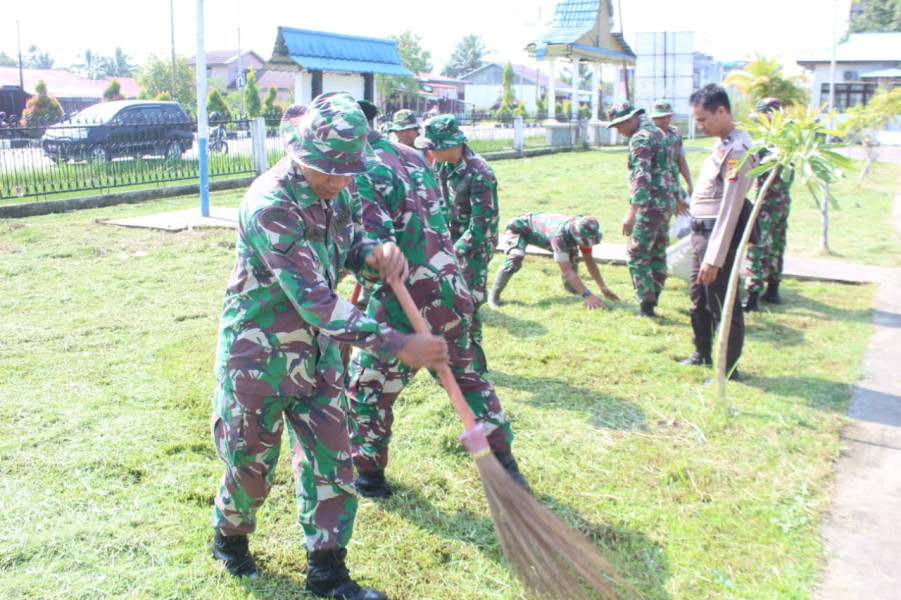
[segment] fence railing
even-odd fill
[[[199,180],[199,162],[195,122],[187,119],[143,118],[113,122],[83,122],[74,118],[56,123],[30,123],[22,126],[17,122],[0,124],[0,204],[56,199],[165,186],[176,182]],[[549,122],[541,119],[514,117],[490,118],[468,115],[459,121],[470,146],[481,154],[519,155],[544,148],[583,147],[589,143],[586,120]],[[272,165],[285,155],[278,128],[269,123],[254,128],[248,118],[211,122],[208,141],[209,177],[213,180],[247,176],[259,171],[260,165]],[[265,138],[262,143],[254,144],[252,131]],[[266,154],[255,159],[254,152]]]

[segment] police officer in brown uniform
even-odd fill
[[[720,323],[728,283],[742,231],[739,222],[746,195],[754,182],[746,173],[756,166],[756,161],[752,156],[739,168],[739,163],[751,144],[750,135],[745,131],[736,129],[731,113],[730,101],[724,89],[713,83],[691,94],[690,101],[694,118],[703,133],[720,138],[703,164],[692,197],[692,267],[690,283],[691,319],[695,352],[681,363],[689,365],[710,365],[713,336]],[[736,366],[742,351],[744,335],[744,316],[736,296],[727,348],[727,371],[731,380],[741,380]]]

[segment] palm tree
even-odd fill
[[[478,35],[471,34],[465,36],[457,45],[448,63],[443,69],[442,74],[446,76],[457,77],[475,70],[482,66],[483,62],[483,58],[488,52],[483,39]]]
[[[102,56],[96,55],[89,49],[86,49],[81,56],[83,62],[76,65],[75,66],[82,74],[86,79],[100,79],[106,74],[106,61]]]
[[[792,177],[806,187],[820,206],[827,207],[832,198],[828,186],[842,178],[842,170],[851,168],[851,160],[833,151],[839,144],[825,142],[827,136],[835,136],[841,133],[827,128],[824,123],[831,121],[835,111],[824,116],[821,110],[809,108],[804,114],[795,118],[787,118],[783,112],[773,112],[770,119],[760,114],[755,120],[747,120],[741,124],[752,136],[754,143],[746,152],[738,168],[752,156],[763,156],[761,164],[747,174],[750,178],[768,174],[758,193],[754,207],[737,249],[723,307],[723,312],[717,336],[715,359],[718,396],[725,400],[726,366],[726,354],[739,279],[748,241],[768,190],[775,179],[783,170],[785,179]],[[828,214],[821,209],[826,220]],[[828,225],[824,219],[824,228]]]
[[[782,101],[783,105],[804,104],[808,98],[803,86],[806,78],[802,75],[782,76],[782,68],[777,57],[768,60],[763,54],[756,53],[756,58],[749,62],[745,69],[733,72],[724,80],[723,84],[734,88],[753,102],[764,98],[775,97]]]
[[[129,77],[135,68],[130,62],[131,56],[123,52],[121,47],[116,47],[114,57],[106,57],[106,74],[110,76],[119,77]]]

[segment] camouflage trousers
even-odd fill
[[[502,263],[501,270],[512,275],[521,269],[526,253],[526,248],[529,244],[527,237],[519,233],[515,233],[516,229],[510,228],[520,224],[520,219],[516,218],[509,221],[507,225],[508,229],[505,237],[506,255],[504,262]],[[569,251],[569,260],[572,265],[574,270],[578,271],[578,267],[580,260],[579,253],[575,248]],[[563,282],[564,289],[571,293],[575,293],[564,277]]]
[[[627,262],[638,302],[655,302],[664,286],[667,274],[666,250],[668,239],[669,213],[651,209],[639,211],[627,248]]]
[[[790,204],[790,199],[786,196],[782,196],[775,199],[764,199],[765,204],[761,208],[758,218],[760,229],[760,244],[748,247],[745,269],[746,279],[745,286],[748,292],[760,291],[767,284],[777,284],[781,281],[787,237],[787,232]]]
[[[213,400],[212,435],[216,451],[226,466],[214,503],[212,526],[225,535],[249,534],[255,530],[255,516],[270,492],[280,451],[282,434],[287,421],[296,486],[299,521],[304,531],[306,549],[311,550],[345,548],[351,537],[357,505],[354,489],[345,397],[341,388],[318,379],[311,395],[301,397],[263,396],[250,395],[227,389],[220,383]]]
[[[471,331],[477,347],[477,353],[482,353],[481,347],[482,337],[482,326],[480,314],[480,308],[485,303],[488,273],[488,267],[493,257],[495,240],[468,256],[457,257],[458,262],[470,293],[475,307],[472,317]]]
[[[354,463],[360,472],[382,471],[387,466],[389,445],[392,433],[394,401],[418,371],[395,360],[388,361],[355,348],[353,358],[348,369],[347,388],[351,412],[351,444]],[[469,315],[457,315],[446,320],[451,309],[437,303],[419,308],[435,334],[444,336],[447,341],[452,373],[477,421],[482,422],[492,450],[508,452],[513,440],[512,430],[504,414],[493,385],[484,375],[485,368],[471,333]],[[389,313],[387,323],[401,331],[409,328],[406,319]],[[444,323],[433,323],[440,318]],[[431,373],[437,380],[436,373]]]

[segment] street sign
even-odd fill
[[[242,89],[245,87],[246,83],[246,79],[245,75],[238,75],[236,78],[236,86],[238,89]]]

